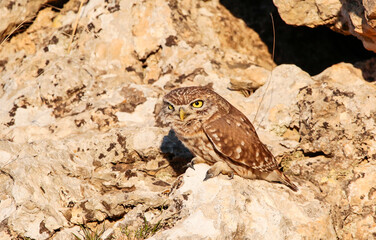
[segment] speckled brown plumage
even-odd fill
[[[264,144],[260,140],[253,126],[246,116],[233,106],[229,102],[213,91],[204,87],[185,87],[173,90],[164,97],[163,101],[163,105],[160,115],[161,119],[171,126],[178,137],[184,144],[195,156],[191,164],[205,162],[213,166],[208,171],[205,179],[216,176],[221,173],[231,176],[235,173],[241,177],[253,179],[262,179],[273,182],[281,182],[295,191],[299,189],[278,169],[278,165],[274,157]]]

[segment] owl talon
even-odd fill
[[[193,168],[191,169],[195,170],[194,165],[200,163],[205,163],[205,160],[201,158],[196,156],[196,157],[193,158],[189,163],[185,165],[187,168]]]
[[[205,181],[213,177],[215,175],[208,173],[210,172],[207,172],[205,177],[203,181]]]
[[[230,172],[228,175],[230,181],[231,180],[234,178],[234,172]]]
[[[185,165],[187,168],[193,168],[191,169],[195,170],[193,162],[192,161]]]

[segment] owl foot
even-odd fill
[[[205,160],[200,157],[194,157],[189,163],[185,165],[187,168],[193,168],[191,169],[195,170],[194,165],[200,163],[205,163]]]
[[[294,191],[298,191],[298,187],[293,183],[292,184],[291,180],[280,171],[277,169],[271,172],[267,172],[262,174],[261,177],[263,179],[272,182],[279,182],[285,185]]]
[[[234,173],[232,169],[224,162],[216,162],[206,173],[206,175],[203,181],[205,181],[211,178],[219,175],[220,173],[228,175],[230,179],[232,179],[234,175]]]
[[[202,180],[205,181],[213,177],[214,175],[209,173],[209,171],[207,171],[205,178]]]
[[[193,168],[191,169],[195,170],[194,165],[192,162],[192,161],[185,165],[186,168]]]

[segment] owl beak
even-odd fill
[[[183,121],[185,117],[185,113],[182,107],[181,109],[180,107],[179,112],[179,113],[181,121]]]

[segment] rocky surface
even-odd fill
[[[89,1],[79,8],[80,1],[70,0],[59,12],[49,7],[40,10],[31,26],[0,45],[0,211],[0,239],[24,238],[39,239],[73,239],[73,234],[80,235],[80,223],[92,229],[106,227],[103,238],[114,236],[123,239],[125,230],[135,231],[146,222],[160,225],[161,229],[153,239],[227,239],[231,238],[274,239],[370,239],[375,236],[375,151],[376,91],[374,83],[368,82],[376,77],[370,61],[354,65],[341,63],[333,66],[317,76],[311,76],[294,65],[275,66],[265,46],[254,31],[232,15],[216,1]],[[286,172],[301,189],[297,194],[281,185],[260,181],[246,180],[236,176],[232,181],[223,175],[202,183],[207,164],[197,165],[196,170],[186,170],[184,166],[192,156],[181,144],[167,126],[162,126],[156,117],[162,96],[172,88],[191,85],[205,85],[212,88],[241,110],[255,125],[261,138],[277,157]],[[75,37],[70,41],[77,17],[81,15]],[[8,27],[19,23],[14,20]]]
[[[152,239],[203,239],[203,237],[214,239],[301,239],[308,238],[317,231],[315,238],[337,239],[331,220],[329,206],[315,198],[318,189],[308,182],[299,181],[300,190],[297,194],[278,184],[271,184],[261,180],[248,181],[236,176],[233,180],[229,181],[227,176],[222,176],[203,182],[206,172],[210,167],[205,164],[196,165],[195,170],[190,169],[184,174],[182,187],[171,196],[174,199],[181,199],[182,209],[180,215],[183,219],[176,224],[174,228],[157,234]]]
[[[333,30],[348,35],[350,34],[355,36],[362,41],[365,48],[374,52],[376,52],[376,9],[374,0],[352,1],[333,0],[329,1],[313,0],[308,1],[298,0],[290,0],[286,1],[282,0],[273,0],[274,4],[277,6],[279,14],[286,23],[292,25],[314,27],[325,25],[329,27]]]
[[[7,38],[7,36],[15,32],[19,29],[28,24],[35,18],[40,8],[42,8],[49,0],[36,0],[32,1],[22,0],[17,1],[11,0],[4,0],[0,2],[0,14],[1,18],[0,25],[0,43]]]

